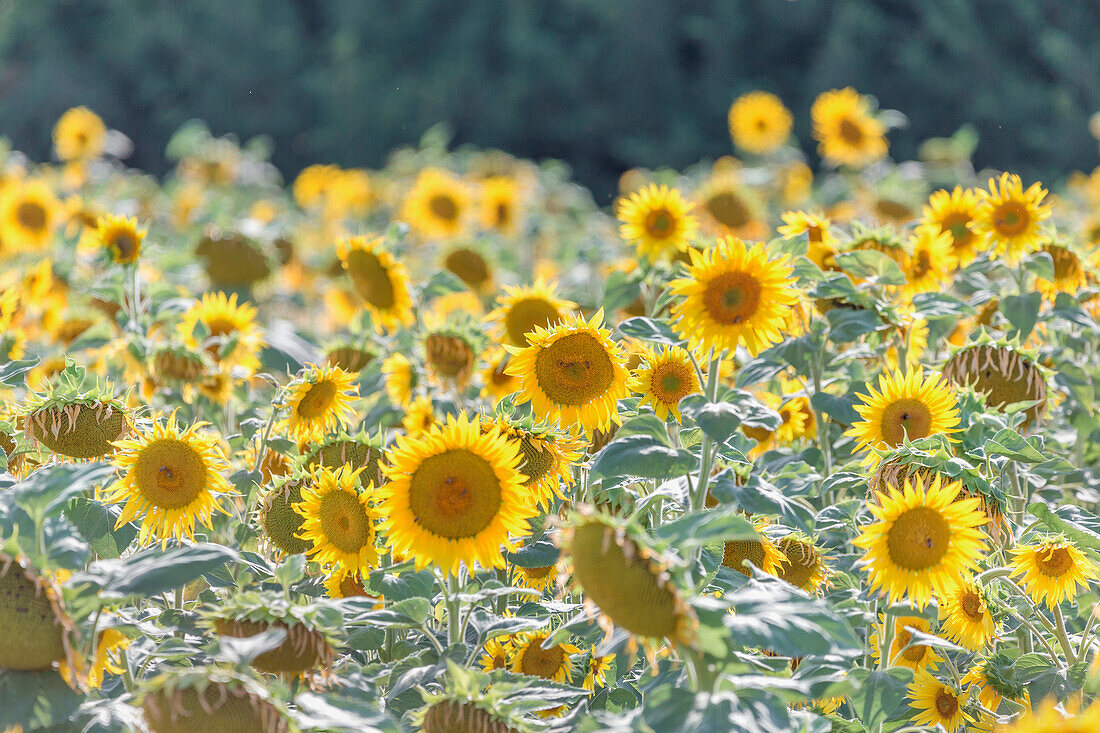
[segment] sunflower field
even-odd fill
[[[54,161],[39,163],[5,146],[0,160],[0,731],[511,733],[625,731],[908,733],[937,730],[1018,733],[1100,730],[1100,605],[1100,363],[1100,171],[1071,174],[1055,194],[1010,172],[974,170],[972,133],[926,141],[917,161],[892,161],[888,133],[905,118],[852,88],[823,91],[808,113],[814,140],[794,139],[795,114],[770,92],[745,93],[728,110],[732,155],[683,169],[627,171],[613,207],[603,211],[562,165],[449,144],[439,128],[374,171],[313,164],[284,186],[266,141],[216,137],[199,122],[183,126],[166,148],[174,172],[160,180],[124,165],[133,144],[88,108],[70,108],[53,127]]]

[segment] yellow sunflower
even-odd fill
[[[1002,702],[1006,698],[1021,705],[1027,710],[1031,708],[1030,697],[1025,687],[1017,682],[1005,679],[1005,675],[996,665],[992,665],[987,658],[974,663],[960,681],[965,685],[976,685],[978,690],[978,699],[982,706],[996,714]]]
[[[183,314],[178,330],[186,346],[193,349],[202,346],[222,369],[230,369],[234,366],[239,366],[250,372],[256,371],[261,365],[258,355],[265,342],[256,323],[256,309],[248,303],[238,303],[236,293],[227,297],[224,292],[206,294]]]
[[[61,115],[53,130],[54,147],[58,158],[63,161],[83,161],[98,157],[103,151],[107,133],[106,125],[97,114],[85,107],[80,106],[69,109]]]
[[[1048,193],[1038,181],[1024,190],[1020,177],[1006,172],[998,179],[989,179],[989,191],[980,191],[981,200],[974,223],[975,230],[987,238],[994,256],[1001,256],[1007,265],[1014,265],[1037,245],[1041,237],[1041,224],[1052,215],[1052,206],[1043,202]]]
[[[147,233],[145,229],[140,229],[135,218],[129,218],[109,215],[98,219],[95,236],[100,246],[108,252],[115,263],[122,264],[127,264],[135,262],[140,254],[143,241]]]
[[[946,597],[960,576],[975,568],[985,549],[985,536],[977,528],[988,522],[978,498],[958,498],[962,487],[959,482],[943,482],[938,472],[931,482],[919,475],[906,478],[901,491],[891,485],[886,492],[877,492],[876,497],[868,506],[876,521],[863,527],[860,536],[852,541],[853,545],[867,551],[862,560],[872,588],[886,591],[892,603],[907,595],[912,604],[923,608],[932,598],[933,591]]]
[[[1057,244],[1053,242],[1046,242],[1040,249],[1050,255],[1053,264],[1054,276],[1052,280],[1041,278],[1036,279],[1035,287],[1049,302],[1054,302],[1058,294],[1063,292],[1074,295],[1086,285],[1086,272],[1081,260],[1070,247]]]
[[[329,598],[335,599],[365,597],[371,598],[363,581],[363,575],[361,571],[351,571],[339,566],[334,566],[323,581]]]
[[[965,578],[955,583],[943,593],[938,595],[940,621],[942,630],[949,639],[973,651],[981,651],[996,635],[996,627],[984,588],[974,580]]]
[[[783,556],[777,575],[781,579],[811,594],[817,593],[825,583],[828,575],[824,554],[809,537],[795,532],[780,539],[775,543],[778,550]]]
[[[764,204],[753,190],[741,184],[736,171],[722,170],[712,174],[695,194],[698,213],[707,232],[723,236],[732,236],[747,239],[762,239],[768,234],[764,218],[766,213]]]
[[[746,566],[746,562],[750,563],[762,572],[772,575],[778,575],[786,558],[773,541],[762,532],[763,524],[756,524],[757,537],[752,539],[732,540],[724,542],[722,565],[748,576],[752,575],[751,570]]]
[[[807,257],[823,270],[836,269],[835,258],[837,251],[837,240],[831,228],[831,220],[824,216],[803,211],[788,211],[780,215],[784,224],[776,230],[783,237],[794,237],[806,232],[808,239]]]
[[[483,671],[490,672],[500,669],[509,669],[513,652],[511,642],[506,639],[495,638],[486,642],[484,646],[484,653],[478,662]]]
[[[631,392],[642,395],[639,405],[651,404],[657,417],[665,421],[671,413],[678,423],[682,420],[678,404],[683,397],[700,391],[700,384],[694,366],[688,353],[684,348],[678,346],[664,347],[663,352],[647,351],[645,366],[638,368],[631,377],[628,387]]]
[[[933,193],[923,211],[922,224],[934,225],[950,236],[951,251],[960,266],[965,266],[975,259],[977,253],[984,248],[984,239],[975,229],[975,222],[979,208],[980,196],[977,191],[956,186],[951,192],[940,190]]]
[[[429,168],[421,171],[402,204],[400,217],[421,237],[429,239],[446,239],[455,237],[464,231],[470,212],[471,197],[466,185],[448,171],[435,168]]]
[[[532,286],[524,287],[504,286],[505,295],[498,299],[498,306],[486,316],[486,320],[494,325],[495,337],[505,345],[520,346],[527,346],[529,342],[526,336],[537,328],[549,328],[555,325],[577,308],[576,303],[556,297],[554,284],[540,278]]]
[[[903,295],[910,298],[917,293],[936,291],[941,290],[950,280],[958,264],[952,252],[950,235],[937,227],[925,226],[918,226],[909,238],[910,251],[903,268],[908,281],[903,289]]]
[[[1059,705],[1055,696],[1047,697],[1035,710],[1026,713],[1007,725],[996,728],[997,733],[1093,733],[1100,729],[1100,702],[1094,702],[1082,710],[1075,702],[1068,702],[1063,705]]]
[[[516,180],[507,176],[493,176],[482,181],[479,194],[479,217],[481,226],[486,229],[496,231],[506,236],[513,236],[519,231],[522,220],[520,189]]]
[[[595,645],[590,650],[588,659],[585,668],[586,672],[582,687],[587,690],[594,691],[597,685],[602,686],[606,684],[606,675],[610,671],[611,665],[615,658],[614,655],[610,655],[602,656],[598,654]]]
[[[350,423],[353,412],[351,406],[358,393],[355,377],[339,367],[310,365],[289,385],[287,397],[280,406],[289,410],[281,426],[300,444],[322,440],[326,435]]]
[[[519,470],[521,458],[516,445],[494,430],[486,431],[463,413],[417,438],[398,436],[396,444],[387,452],[384,473],[390,481],[375,491],[392,551],[413,560],[419,570],[433,563],[449,574],[456,574],[460,565],[504,568],[502,546],[514,549],[513,539],[529,532],[528,522],[538,511],[530,493],[523,487],[524,476]]]
[[[868,382],[868,395],[857,394],[862,403],[854,406],[861,418],[844,434],[857,440],[858,450],[867,451],[865,463],[876,463],[878,459],[872,449],[889,449],[902,445],[906,439],[910,441],[932,435],[945,435],[950,440],[954,440],[950,434],[958,430],[959,414],[955,394],[937,373],[929,373],[926,377],[922,368],[912,371],[880,375],[877,389]]]
[[[196,521],[210,529],[214,511],[228,513],[218,502],[219,495],[231,492],[231,486],[222,474],[231,467],[218,445],[218,437],[198,432],[206,423],[198,422],[181,431],[173,413],[165,423],[155,423],[150,431],[116,442],[117,451],[111,461],[126,474],[109,486],[97,491],[97,499],[111,503],[125,503],[115,528],[140,517],[139,541],[144,544],[150,538],[158,539],[166,546],[168,539],[193,538]]]
[[[414,323],[409,278],[405,268],[383,247],[383,237],[358,236],[343,240],[338,246],[338,254],[343,267],[348,274],[357,293],[363,300],[377,326],[381,329],[392,329]]]
[[[460,279],[473,293],[466,293],[472,297],[475,308],[470,314],[476,314],[480,312],[480,305],[474,293],[485,293],[493,291],[493,273],[490,264],[480,252],[469,247],[457,247],[449,251],[444,258],[442,263],[445,269]],[[433,312],[433,316],[438,317],[439,313]]]
[[[549,510],[554,497],[565,497],[562,486],[568,487],[576,483],[573,468],[582,460],[584,448],[582,440],[527,421],[513,421],[501,415],[494,419],[482,418],[487,430],[497,430],[518,446],[521,457],[519,469],[524,478],[524,485],[533,494],[535,502],[545,510]]]
[[[650,184],[618,201],[616,208],[617,217],[621,223],[619,236],[636,246],[638,254],[655,261],[663,257],[671,257],[686,249],[695,236],[698,226],[697,219],[690,213],[694,205],[684,199],[679,190],[662,185]]]
[[[436,419],[433,403],[430,396],[422,396],[414,399],[407,405],[405,415],[402,420],[402,426],[407,437],[417,437],[435,425]]]
[[[793,116],[776,95],[762,91],[754,91],[737,97],[728,111],[728,124],[731,137],[736,146],[748,152],[760,155],[767,154],[781,147],[789,139],[793,123]]]
[[[412,399],[412,390],[416,380],[416,375],[408,359],[401,352],[395,352],[384,360],[381,369],[384,379],[384,387],[389,400],[397,407],[407,407]]]
[[[1096,568],[1077,547],[1062,537],[1054,536],[1012,548],[1011,576],[1021,576],[1025,591],[1038,603],[1042,602],[1052,609],[1066,600],[1073,601],[1078,593],[1078,585],[1085,589],[1098,579]]]
[[[543,643],[549,636],[549,632],[528,632],[517,637],[513,643],[513,654],[511,669],[517,673],[537,677],[562,683],[570,683],[573,671],[573,656],[581,653],[580,649],[572,644],[563,642],[543,649]]]
[[[832,165],[843,165],[855,168],[863,168],[885,157],[888,151],[888,145],[885,135],[886,129],[882,122],[875,117],[871,100],[850,87],[838,90],[829,90],[818,96],[811,108],[814,138],[819,141],[818,151],[825,161]]]
[[[798,298],[788,257],[784,256],[770,261],[762,243],[753,244],[751,248],[739,239],[728,237],[701,254],[692,249],[687,276],[670,282],[672,293],[680,298],[672,308],[676,332],[694,346],[733,351],[741,343],[754,356],[767,347],[782,341],[781,327]]]
[[[967,694],[966,690],[960,691],[942,682],[926,670],[918,670],[909,688],[909,695],[912,700],[911,705],[915,712],[912,717],[912,722],[933,727],[941,726],[947,733],[953,733],[965,724],[972,722],[970,716],[964,712],[963,707]]]
[[[61,205],[48,185],[42,180],[33,179],[25,181],[9,183],[0,197],[0,235],[5,250],[39,249],[48,244],[60,219]]]
[[[512,582],[516,585],[545,593],[549,590],[556,589],[559,571],[556,565],[528,568],[517,566],[512,566]]]
[[[378,564],[376,548],[377,534],[374,523],[375,516],[369,504],[373,489],[372,484],[361,490],[359,479],[360,470],[346,465],[334,470],[326,467],[315,467],[308,484],[302,489],[302,501],[292,507],[304,518],[297,535],[313,545],[307,553],[312,559],[326,566],[337,565],[346,572],[358,573]]]
[[[931,623],[920,616],[894,616],[894,631],[889,653],[888,666],[898,665],[917,671],[933,667],[938,663],[941,657],[934,647],[918,644],[910,644],[912,637],[910,628],[922,633],[931,633]],[[885,617],[880,614],[880,623],[876,625],[871,635],[873,659],[878,663],[881,656],[881,640]]]
[[[605,430],[619,422],[618,400],[628,396],[627,373],[621,347],[610,338],[610,330],[602,328],[603,313],[601,308],[587,323],[581,316],[569,317],[550,329],[537,328],[527,335],[531,343],[526,348],[507,346],[512,357],[505,372],[520,378],[520,389],[517,395],[516,403],[530,402],[535,414],[548,421],[558,421],[563,428],[575,433],[582,430],[589,434],[596,428]]]
[[[510,356],[504,349],[497,347],[490,350],[482,376],[484,386],[481,393],[494,404],[502,399],[518,390],[520,382],[519,378],[507,373],[507,368]]]

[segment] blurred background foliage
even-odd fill
[[[757,87],[777,92],[797,116],[795,133],[811,154],[808,110],[816,94],[831,87],[851,85],[909,116],[909,126],[890,135],[895,158],[911,158],[926,137],[949,135],[968,121],[979,131],[976,165],[1011,169],[1052,182],[1069,169],[1091,169],[1097,162],[1096,140],[1088,133],[1088,117],[1100,107],[1100,4],[1093,0],[683,0],[476,0],[71,0],[0,0],[0,131],[38,160],[48,157],[51,125],[70,105],[87,104],[137,144],[130,164],[157,172],[165,170],[164,147],[175,128],[190,118],[206,119],[215,134],[270,135],[275,145],[274,161],[288,176],[312,161],[378,167],[393,147],[414,142],[430,127],[443,121],[453,130],[455,142],[497,147],[521,156],[561,158],[607,203],[622,171],[632,166],[683,165],[731,152],[725,113],[734,96]]]

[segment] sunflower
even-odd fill
[[[528,533],[527,521],[538,512],[534,502],[523,486],[524,476],[518,469],[521,459],[517,446],[495,431],[486,431],[463,413],[415,438],[398,436],[396,444],[389,450],[383,471],[390,481],[378,489],[379,509],[392,550],[413,560],[419,570],[433,563],[449,574],[457,573],[459,566],[505,567],[501,546],[513,547],[512,538]]]
[[[359,571],[350,571],[340,566],[334,566],[323,582],[328,597],[332,599],[355,598],[363,597],[370,598],[363,581],[363,574]]]
[[[155,423],[150,431],[116,442],[117,453],[112,457],[112,464],[126,472],[124,476],[97,492],[97,499],[112,503],[126,503],[116,523],[116,528],[141,516],[139,539],[143,544],[152,537],[160,540],[165,547],[169,539],[193,538],[196,521],[208,528],[212,527],[213,512],[229,513],[218,502],[219,495],[231,492],[231,486],[222,474],[230,467],[218,444],[218,437],[199,433],[205,422],[196,422],[181,432],[173,412],[166,423]]]
[[[867,451],[866,463],[878,462],[872,448],[887,449],[902,445],[905,440],[914,440],[932,435],[944,435],[951,440],[950,434],[957,431],[959,415],[956,397],[946,382],[938,374],[930,373],[926,377],[922,368],[915,371],[879,375],[878,389],[868,383],[868,395],[857,394],[862,403],[854,406],[861,418],[844,434],[857,440],[859,450]]]
[[[10,183],[0,198],[0,235],[5,249],[16,250],[29,248],[40,249],[49,243],[60,215],[61,205],[48,185],[43,180],[33,179],[20,183]]]
[[[454,318],[448,325],[426,331],[423,341],[426,364],[433,381],[444,386],[452,386],[461,392],[468,384],[478,360],[485,348],[485,337],[468,317]]]
[[[400,352],[395,352],[384,360],[381,369],[384,379],[384,387],[390,402],[399,407],[407,407],[412,399],[412,390],[416,383],[416,375],[408,359]]]
[[[724,543],[722,565],[750,577],[753,572],[746,566],[746,562],[750,563],[762,572],[772,575],[778,575],[781,567],[786,560],[784,554],[777,548],[776,544],[761,531],[761,525],[756,525],[757,537],[752,539],[731,540]]]
[[[94,655],[91,665],[88,671],[87,682],[90,689],[99,689],[108,673],[115,675],[124,675],[124,668],[121,662],[121,656],[125,654],[124,650],[132,641],[117,628],[107,628],[98,634]]]
[[[504,286],[505,295],[499,298],[497,308],[486,315],[486,320],[494,324],[496,338],[505,345],[520,346],[527,346],[529,342],[527,335],[539,327],[546,328],[552,327],[562,320],[577,307],[576,303],[555,297],[555,284],[538,278],[532,286],[526,287]]]
[[[545,593],[552,589],[556,589],[559,574],[557,565],[529,568],[512,565],[512,582],[516,585]]]
[[[628,385],[629,391],[642,395],[639,405],[651,404],[656,415],[662,420],[666,420],[671,413],[678,423],[682,420],[678,404],[683,397],[700,391],[700,384],[694,366],[688,353],[684,348],[678,346],[664,347],[663,352],[648,351],[646,358],[646,365],[635,371]]]
[[[951,586],[943,593],[938,595],[940,621],[942,630],[948,638],[973,651],[981,651],[996,634],[996,628],[985,589],[973,579],[962,579]]]
[[[920,616],[894,616],[893,620],[894,624],[894,632],[887,661],[889,666],[896,664],[917,671],[935,667],[941,658],[935,647],[918,644],[911,644],[912,636],[910,628],[922,633],[931,633],[931,625],[929,621]],[[871,635],[872,645],[872,655],[876,663],[880,661],[881,653],[881,639],[885,618],[880,613],[880,623],[876,625]]]
[[[428,167],[420,173],[402,204],[400,218],[408,223],[414,232],[426,239],[451,239],[464,231],[470,210],[471,198],[466,186],[448,171]]]
[[[583,454],[583,444],[580,440],[529,420],[514,420],[501,415],[492,420],[482,419],[486,430],[496,430],[518,446],[521,458],[518,468],[524,478],[524,486],[533,494],[535,502],[542,508],[548,511],[555,496],[565,498],[561,485],[568,487],[576,483],[573,468],[581,461]]]
[[[416,437],[427,431],[436,424],[436,418],[432,399],[428,396],[422,396],[412,400],[406,408],[402,423],[406,436],[411,438]]]
[[[495,347],[489,352],[486,362],[486,366],[482,372],[482,377],[484,384],[482,391],[483,396],[487,397],[494,404],[519,389],[520,379],[507,373],[507,368],[510,356],[503,348]]]
[[[520,189],[516,180],[507,176],[493,176],[482,181],[479,193],[479,220],[482,227],[488,230],[493,230],[510,237],[519,231],[522,220]]]
[[[109,215],[98,219],[95,236],[100,246],[109,253],[114,262],[120,264],[129,264],[136,261],[140,253],[143,240],[146,235],[146,230],[138,228],[137,219]]]
[[[491,267],[485,258],[477,250],[467,247],[458,247],[449,251],[444,258],[443,263],[444,268],[456,276],[471,290],[477,293],[491,292],[493,288],[493,275]]]
[[[936,226],[950,237],[951,251],[960,267],[968,264],[975,259],[977,252],[984,247],[983,237],[975,230],[975,222],[979,208],[980,196],[976,190],[957,186],[952,191],[938,190],[932,194],[922,213],[922,224]]]
[[[1077,584],[1085,589],[1098,579],[1097,570],[1080,549],[1061,536],[1040,537],[1027,545],[1021,545],[1012,549],[1011,576],[1022,576],[1023,587],[1036,603],[1044,603],[1052,610],[1066,600],[1073,601],[1078,593]]]
[[[513,655],[511,666],[513,672],[563,683],[570,683],[573,671],[573,656],[581,653],[580,649],[572,644],[563,642],[543,649],[543,642],[550,636],[549,632],[528,632],[517,637],[513,642]]]
[[[684,199],[679,190],[662,185],[650,184],[617,202],[616,213],[620,223],[620,237],[636,246],[638,254],[655,261],[663,257],[671,257],[686,249],[695,236],[698,226],[697,219],[690,213],[694,205]]]
[[[63,161],[83,161],[98,157],[103,151],[107,133],[106,126],[100,117],[86,107],[80,106],[69,109],[61,115],[53,130],[54,147],[58,158]]]
[[[299,444],[322,440],[328,434],[349,423],[353,413],[351,405],[358,394],[358,387],[355,383],[355,377],[338,367],[310,365],[288,387],[287,397],[280,407],[289,409],[282,426]]]
[[[988,710],[996,713],[1004,699],[1008,699],[1023,706],[1026,710],[1030,710],[1030,696],[1025,686],[1018,681],[1015,674],[1013,660],[1003,654],[996,654],[976,662],[960,680],[965,685],[977,685],[979,702]]]
[[[599,655],[594,645],[590,650],[588,659],[585,666],[585,678],[582,684],[583,688],[590,691],[594,691],[596,687],[606,685],[606,677],[615,658],[614,655]]]
[[[1086,272],[1079,257],[1070,247],[1048,242],[1039,248],[1050,256],[1053,263],[1053,279],[1036,278],[1035,288],[1050,302],[1054,302],[1060,292],[1074,295],[1086,285]]]
[[[963,711],[967,690],[960,691],[943,683],[926,670],[918,670],[909,686],[909,695],[912,700],[911,706],[916,711],[912,717],[913,722],[934,727],[940,726],[948,733],[952,733],[965,724],[972,722],[970,716]]]
[[[910,298],[917,293],[941,290],[949,280],[957,265],[951,249],[951,236],[935,227],[918,226],[909,238],[910,252],[903,269],[908,280],[902,294]]]
[[[814,138],[819,141],[818,151],[824,160],[832,165],[843,165],[855,168],[862,168],[885,157],[888,151],[888,145],[885,137],[886,127],[874,115],[872,101],[849,87],[838,90],[829,90],[818,96],[811,108]]]
[[[872,589],[886,590],[892,603],[907,595],[912,604],[923,608],[932,598],[933,591],[945,597],[962,574],[973,569],[981,559],[985,546],[985,536],[976,528],[988,522],[977,498],[957,498],[962,488],[959,482],[944,482],[938,473],[930,483],[918,475],[906,479],[902,491],[890,486],[888,494],[880,491],[868,507],[876,521],[862,528],[862,534],[851,543],[867,551],[863,558],[864,569],[868,574]]]
[[[297,536],[313,545],[307,553],[310,557],[325,566],[338,565],[344,571],[355,573],[379,564],[376,549],[377,534],[374,524],[375,516],[369,504],[373,486],[361,491],[358,478],[359,471],[343,466],[334,470],[324,467],[314,469],[309,482],[302,490],[302,501],[293,507],[304,518]]]
[[[512,643],[507,639],[502,640],[497,638],[486,642],[484,646],[484,653],[479,660],[479,665],[484,671],[489,672],[500,669],[509,669],[511,665],[511,658],[513,654]]]
[[[728,110],[728,125],[732,140],[739,148],[754,154],[762,155],[772,152],[782,146],[789,139],[793,123],[793,116],[776,95],[762,91],[753,91],[738,97]]]
[[[952,384],[969,388],[986,395],[986,404],[991,408],[1000,410],[1009,405],[1021,402],[1034,403],[1024,411],[1025,419],[1021,427],[1026,427],[1042,417],[1047,407],[1047,382],[1040,368],[1032,358],[1011,344],[995,342],[984,337],[978,342],[957,351],[944,363],[943,378]]]
[[[811,594],[817,593],[825,583],[828,573],[823,553],[808,536],[797,533],[793,533],[778,540],[774,545],[784,557],[776,574],[781,579]]]
[[[383,237],[358,236],[342,240],[338,246],[338,255],[344,269],[348,274],[357,293],[363,300],[375,323],[382,329],[391,329],[414,323],[409,279],[405,267],[394,259],[393,255],[383,248]]]
[[[255,372],[261,365],[258,354],[265,342],[256,323],[256,309],[248,303],[237,303],[237,293],[227,296],[223,292],[205,294],[200,301],[191,306],[183,315],[177,330],[186,346],[193,349],[202,346],[222,369],[228,370],[238,365],[249,372]]]
[[[831,220],[825,216],[801,211],[788,211],[780,215],[784,224],[777,229],[778,234],[788,238],[806,233],[808,238],[808,248],[806,256],[822,270],[836,269],[835,259],[837,240],[831,228]]]
[[[735,172],[727,170],[714,172],[696,193],[697,210],[707,231],[718,235],[757,239],[763,238],[768,233],[763,219],[765,215],[764,204],[751,189],[741,184]]]
[[[754,355],[783,339],[780,329],[797,298],[789,260],[785,255],[770,261],[762,242],[750,247],[738,239],[726,236],[717,246],[701,254],[693,249],[686,277],[670,282],[672,293],[681,298],[673,307],[674,327],[680,336],[690,341],[693,346],[733,351],[741,343]]]
[[[589,435],[596,428],[605,430],[619,421],[617,401],[628,396],[627,373],[621,347],[610,339],[610,330],[602,328],[603,312],[601,308],[587,323],[581,316],[569,317],[550,329],[538,328],[528,334],[530,345],[525,348],[507,346],[513,356],[505,372],[520,378],[520,389],[517,395],[516,403],[530,402],[535,413],[545,420],[557,421],[566,429],[574,433],[583,430]]]
[[[989,179],[989,191],[980,191],[981,200],[974,223],[975,230],[988,239],[994,255],[1003,257],[1007,265],[1012,266],[1037,245],[1041,237],[1040,224],[1052,215],[1052,205],[1042,203],[1048,193],[1038,181],[1024,190],[1019,176],[1005,172],[999,179]]]

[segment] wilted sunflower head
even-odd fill
[[[302,501],[302,489],[307,479],[300,477],[282,476],[274,479],[273,484],[263,495],[257,514],[257,519],[264,533],[264,537],[278,552],[288,555],[307,553],[313,545],[299,536],[304,518],[294,507]]]
[[[137,700],[150,733],[192,733],[198,730],[225,733],[290,733],[294,730],[282,705],[273,700],[260,681],[241,672],[211,667],[197,667],[184,670],[175,670],[144,681]]]
[[[499,414],[492,418],[482,418],[482,429],[489,431],[499,431],[505,438],[518,446],[521,458],[518,468],[524,478],[524,486],[531,492],[539,506],[548,511],[555,497],[564,498],[563,483],[565,488],[573,485],[575,481],[572,468],[580,461],[582,454],[582,442],[569,434],[535,422],[531,417],[520,419]]]
[[[306,472],[312,472],[315,467],[320,466],[335,469],[345,465],[358,471],[360,485],[365,488],[369,485],[380,486],[385,480],[379,465],[383,455],[382,441],[380,436],[371,436],[362,431],[354,434],[344,432],[337,434],[318,444],[303,458]]]
[[[72,642],[74,627],[62,606],[60,591],[52,580],[35,572],[26,558],[7,554],[0,550],[0,618],[5,619],[6,633],[0,636],[0,669],[29,671],[50,669],[55,663],[66,664],[72,669],[74,660]]]
[[[123,402],[113,397],[113,391],[109,383],[88,384],[86,370],[67,359],[65,368],[48,383],[43,391],[29,393],[18,410],[22,418],[24,435],[40,443],[54,453],[71,458],[84,460],[101,457],[113,451],[113,444],[131,431],[130,411]]]
[[[200,240],[195,249],[195,254],[202,260],[205,271],[214,287],[230,289],[251,287],[269,276],[273,269],[270,253],[264,251],[260,243],[237,232],[225,232],[214,230],[209,232]]]
[[[1025,418],[1020,428],[1025,429],[1041,419],[1047,407],[1047,386],[1045,374],[1035,359],[1013,344],[991,339],[983,332],[975,342],[956,351],[945,363],[943,369],[943,378],[952,384],[962,387],[969,387],[986,395],[986,404],[995,409],[1002,409],[1009,405],[1026,402],[1031,404],[1024,411]]]

